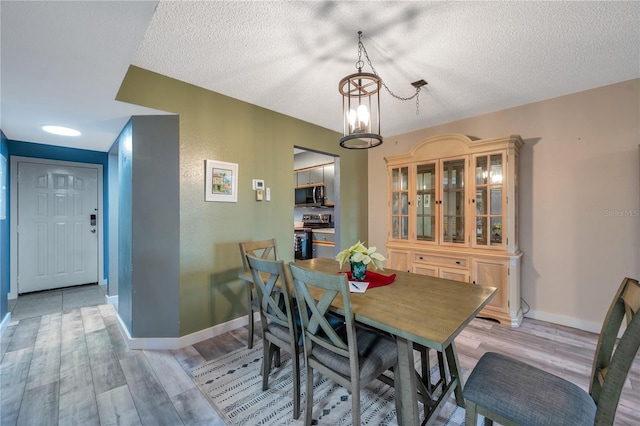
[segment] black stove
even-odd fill
[[[332,227],[331,214],[306,214],[302,215],[303,227],[315,229],[322,228],[328,228]]]
[[[294,253],[295,259],[310,259],[313,257],[312,234],[312,229],[328,228],[332,227],[331,216],[330,214],[305,214],[302,216],[303,226],[301,227],[294,228]]]

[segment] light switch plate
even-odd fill
[[[263,199],[264,194],[264,190],[262,189],[257,189],[256,192],[256,200],[258,201],[262,201]]]

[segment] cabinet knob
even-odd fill
[[[456,261],[456,264],[460,265],[462,263],[460,261]]]
[[[421,256],[418,258],[421,260],[423,260],[423,257]]]

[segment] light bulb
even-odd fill
[[[357,115],[355,110],[351,108],[347,114],[347,116],[352,129],[355,124]]]
[[[355,110],[354,109],[350,109],[346,114],[348,122],[349,122],[349,131],[351,134],[355,132],[356,122],[357,115]]]
[[[358,121],[362,124],[363,128],[368,126],[370,114],[366,106],[365,105],[362,105],[358,106],[357,111]]]

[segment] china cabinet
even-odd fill
[[[387,267],[422,274],[479,285],[496,287],[499,291],[479,316],[497,319],[501,324],[518,327],[522,319],[520,295],[520,262],[522,254],[518,247],[517,207],[518,203],[518,162],[522,139],[516,135],[492,139],[477,140],[458,134],[447,134],[429,138],[416,144],[409,153],[386,157],[388,172],[388,212]]]

